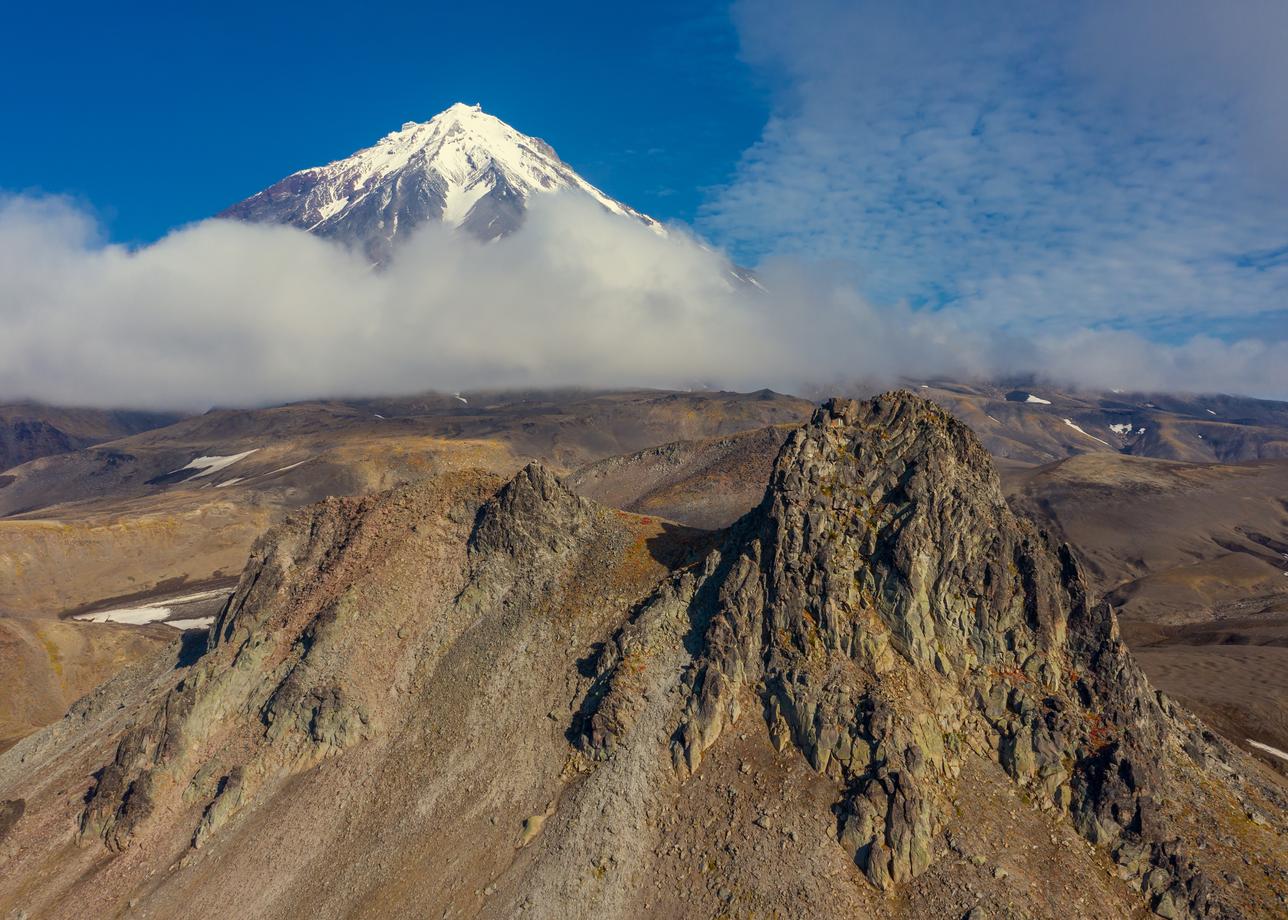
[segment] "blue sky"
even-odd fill
[[[455,101],[476,102],[521,130],[544,137],[587,178],[639,209],[667,218],[693,219],[705,188],[725,180],[740,153],[756,139],[768,113],[768,90],[737,57],[738,34],[725,6],[667,0],[637,7],[576,1],[556,4],[233,3],[214,4],[127,3],[18,4],[7,10],[0,45],[0,79],[7,88],[0,105],[0,189],[76,195],[99,213],[115,240],[151,241],[177,225],[209,216],[300,168],[333,160],[372,143],[407,120],[426,120]]]
[[[87,222],[29,205],[32,195],[67,195],[93,213],[108,239],[136,247],[210,215],[300,168],[347,155],[410,119],[425,120],[454,101],[477,102],[523,131],[545,137],[571,165],[610,194],[659,218],[684,223],[742,264],[809,281],[809,291],[781,290],[800,324],[829,323],[837,374],[897,357],[908,366],[954,365],[959,373],[1039,371],[1092,384],[1216,388],[1288,397],[1288,6],[1279,0],[1084,0],[1080,2],[799,0],[789,6],[768,0],[707,4],[666,1],[632,8],[597,3],[460,5],[222,4],[193,9],[158,4],[22,6],[9,11],[0,51],[0,192],[25,195],[17,211],[28,236],[80,246]],[[878,355],[867,345],[873,322],[887,344]]]
[[[813,0],[785,20],[774,3],[750,0],[737,8],[745,59],[776,78],[774,111],[758,142],[745,152],[731,182],[701,205],[699,225],[750,260],[785,253],[843,264],[870,298],[950,311],[1026,333],[1072,329],[1129,329],[1161,342],[1182,342],[1194,337],[1288,339],[1288,93],[1288,5],[1257,0],[1087,3],[869,4]]]

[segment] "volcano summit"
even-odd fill
[[[522,134],[477,106],[457,103],[425,123],[408,122],[372,146],[328,165],[299,171],[221,213],[220,217],[291,225],[362,250],[375,262],[387,261],[397,242],[423,223],[440,222],[487,241],[513,232],[520,227],[527,204],[533,195],[566,192],[587,196],[611,212],[640,222],[663,234],[660,223],[605,195],[566,165],[545,141]]]

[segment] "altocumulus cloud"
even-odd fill
[[[1092,385],[1274,392],[1288,391],[1288,350],[1280,343],[1226,343],[1204,337],[1164,347],[1122,330],[1020,336],[964,310],[923,311],[900,304],[879,307],[858,294],[844,273],[790,259],[770,258],[760,265],[762,288],[735,282],[728,257],[677,230],[665,239],[578,198],[554,196],[534,203],[522,232],[488,245],[438,227],[426,227],[380,272],[344,248],[290,228],[213,220],[195,224],[139,250],[106,244],[93,218],[62,200],[13,197],[0,201],[0,396],[74,404],[200,409],[210,405],[258,405],[303,398],[539,385],[775,388],[799,392],[941,375],[964,378],[1037,370],[1058,381]]]
[[[863,294],[880,303],[905,302],[973,329],[1003,331],[1027,342],[1078,341],[1085,353],[1032,354],[1028,363],[1087,379],[1095,366],[1101,380],[1286,394],[1283,372],[1260,364],[1282,354],[1288,334],[1288,173],[1282,153],[1288,132],[1288,57],[1282,54],[1288,6],[1271,0],[1232,2],[1121,0],[1080,4],[915,2],[899,4],[806,0],[787,9],[763,0],[743,0],[735,6],[746,58],[765,72],[778,91],[773,115],[726,185],[708,201],[698,226],[746,260],[789,254],[844,263]]]

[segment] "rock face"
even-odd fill
[[[1168,754],[1206,746],[1201,734],[1172,717],[1128,656],[1109,605],[1091,603],[1072,554],[1009,512],[988,458],[972,434],[944,412],[908,394],[894,394],[865,404],[832,400],[786,442],[762,506],[742,521],[690,591],[703,646],[684,678],[687,700],[671,746],[678,775],[692,774],[750,701],[762,711],[777,747],[796,746],[816,770],[834,775],[845,787],[836,809],[838,839],[872,883],[885,889],[927,870],[966,752],[992,757],[1043,806],[1065,812],[1089,841],[1110,848],[1125,877],[1145,887],[1151,906],[1166,916],[1209,915],[1210,883],[1176,846],[1159,817]],[[618,679],[632,647],[648,641],[628,626],[601,664],[601,681],[609,688],[582,741],[601,757],[612,753],[634,708],[629,682]]]
[[[409,504],[333,499],[316,506],[255,546],[245,576],[209,631],[210,651],[120,743],[89,797],[81,822],[81,835],[101,838],[111,850],[121,850],[156,812],[203,802],[200,821],[192,833],[192,847],[198,847],[244,804],[378,731],[379,696],[399,681],[399,658],[386,653],[409,628],[410,608],[376,617],[356,608],[350,588],[358,573],[380,564],[388,543],[386,528],[411,525],[406,519]],[[430,516],[459,529],[470,516],[469,499],[481,502],[490,483],[486,480],[457,496],[449,490]]]
[[[137,677],[0,757],[0,799],[26,803],[0,854],[8,854],[0,910],[101,917],[135,907],[151,916],[221,916],[229,879],[239,880],[243,911],[265,917],[341,916],[624,917],[647,916],[1137,916],[1146,907],[1165,917],[1275,916],[1288,896],[1281,832],[1285,798],[1244,755],[1229,749],[1148,686],[1119,639],[1112,609],[1090,598],[1072,554],[1008,510],[987,457],[970,432],[927,401],[899,392],[865,403],[830,401],[785,442],[762,502],[717,541],[578,499],[550,471],[533,464],[505,484],[485,474],[456,474],[359,501],[325,501],[262,539],[195,665]],[[66,846],[71,808],[80,848]]]

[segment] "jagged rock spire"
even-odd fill
[[[1131,874],[1150,875],[1153,905],[1202,914],[1208,901],[1204,878],[1148,831],[1141,816],[1152,810],[1167,736],[1184,733],[1167,715],[1119,640],[1110,607],[1088,604],[1086,585],[1070,552],[1009,511],[985,450],[970,431],[933,403],[900,390],[864,403],[832,399],[786,441],[761,507],[742,521],[691,591],[695,622],[706,622],[701,648],[684,677],[688,697],[675,732],[674,766],[682,778],[700,769],[704,753],[741,717],[748,691],[757,698],[778,747],[796,746],[816,769],[841,779],[845,792],[837,806],[839,839],[873,883],[882,888],[911,878],[929,867],[963,756],[972,751],[996,759],[1015,781],[1070,817],[1089,839],[1110,847]],[[587,749],[608,757],[640,706],[624,698],[631,686],[613,675],[625,655],[611,648],[603,661],[601,716],[588,719]],[[648,644],[628,628],[617,644]]]

